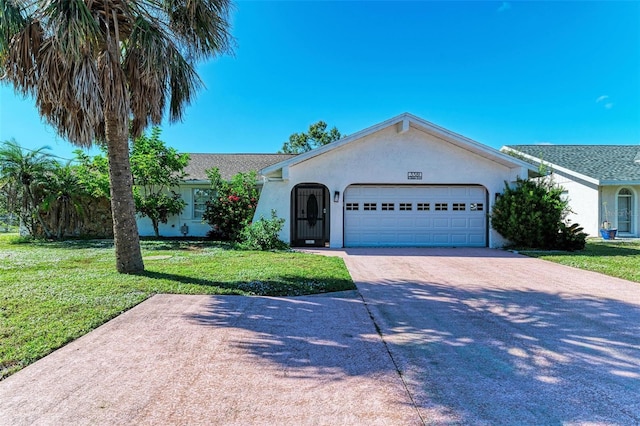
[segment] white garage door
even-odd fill
[[[344,197],[344,238],[346,247],[371,246],[465,246],[486,247],[487,221],[486,190],[479,186],[431,186],[427,185],[413,186],[386,186],[352,185],[347,188]]]

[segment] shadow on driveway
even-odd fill
[[[640,424],[640,285],[590,272],[503,252],[495,257],[466,256],[459,250],[450,252],[451,256],[430,256],[420,257],[386,254],[350,255],[345,259],[350,271],[424,418],[428,419],[433,409],[465,424]]]

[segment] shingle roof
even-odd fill
[[[548,163],[562,167],[601,181],[612,182],[618,182],[640,181],[640,145],[512,145],[505,147],[542,160],[544,163]]]
[[[188,166],[184,169],[187,175],[185,180],[209,180],[205,171],[216,166],[219,170],[222,178],[226,180],[230,179],[236,174],[240,172],[258,171],[262,169],[295,156],[292,154],[220,154],[190,153],[190,160]]]

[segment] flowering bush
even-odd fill
[[[206,203],[206,208],[202,219],[210,224],[219,238],[227,240],[237,241],[242,230],[252,219],[257,204],[258,194],[256,187],[256,172],[238,173],[230,181],[226,181],[221,178],[218,168],[215,168],[207,171],[211,184],[212,192],[216,195]]]

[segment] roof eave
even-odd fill
[[[509,151],[542,165],[550,166],[552,170],[556,171],[572,176],[576,178],[595,185],[602,185],[602,183],[599,179],[589,176],[580,173],[575,171],[550,162],[545,161],[539,158],[522,152],[517,150],[510,147],[505,146],[501,148],[504,150]]]

